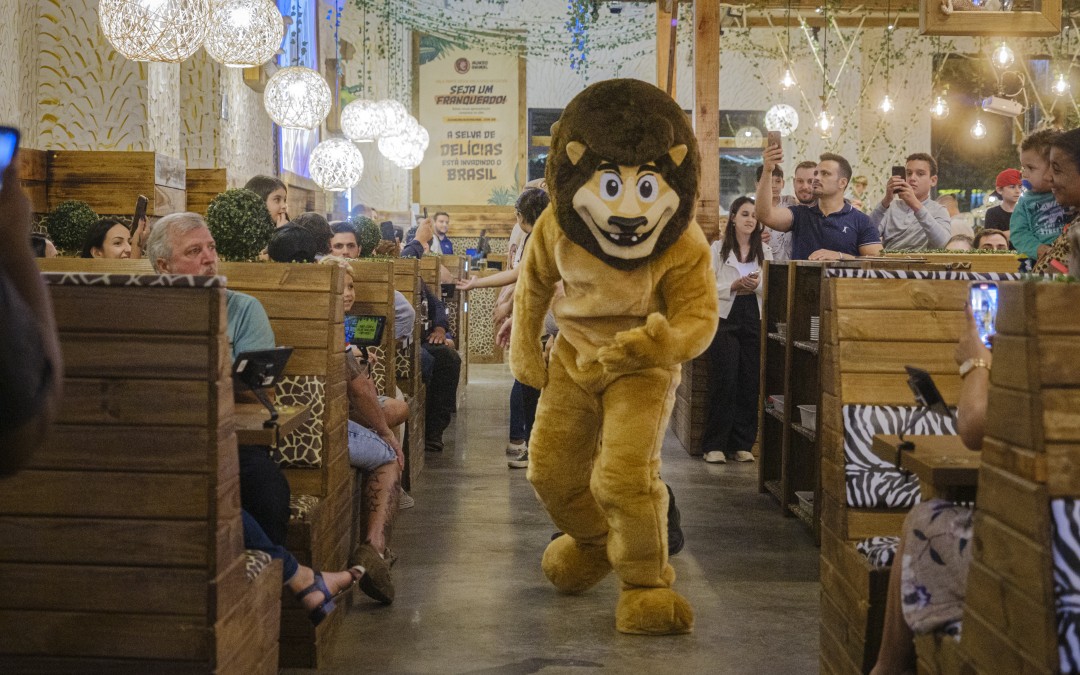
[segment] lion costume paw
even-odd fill
[[[665,356],[673,351],[670,323],[662,314],[653,313],[648,316],[644,326],[615,334],[612,344],[599,348],[597,355],[599,361],[607,372],[612,373],[632,372],[659,365],[665,360]]]
[[[542,569],[549,580],[559,591],[569,594],[579,594],[596,585],[613,569],[608,559],[605,546],[586,547],[579,544],[570,536],[563,534],[550,542],[545,551],[542,561]]]
[[[616,629],[623,633],[643,635],[667,635],[688,633],[692,631],[694,620],[693,611],[687,600],[676,592],[668,588],[633,588],[621,591],[616,610]]]

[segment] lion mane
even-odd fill
[[[698,191],[700,158],[695,137],[688,116],[671,97],[655,86],[636,79],[613,79],[591,85],[572,101],[552,128],[551,150],[545,169],[546,182],[551,188],[551,200],[558,222],[567,236],[606,264],[621,270],[633,269],[660,255],[682,235],[694,216]],[[588,182],[602,162],[611,162],[625,167],[653,163],[680,199],[676,212],[661,233],[651,256],[634,259],[615,258],[603,252],[586,224],[574,209],[573,198],[576,192]],[[566,152],[567,144],[574,141],[584,144],[588,149],[575,166]],[[682,143],[690,150],[679,166],[668,156],[668,150]]]

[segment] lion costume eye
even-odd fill
[[[613,201],[617,199],[621,196],[623,185],[621,178],[618,174],[611,172],[604,172],[600,177],[601,197],[606,201]]]
[[[644,202],[652,202],[656,200],[659,194],[659,186],[656,176],[650,174],[640,177],[637,183],[637,188],[639,199]]]

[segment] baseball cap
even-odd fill
[[[1021,185],[1022,181],[1022,176],[1020,171],[1011,168],[1002,171],[997,175],[995,183],[996,190],[1008,186]]]

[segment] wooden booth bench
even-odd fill
[[[973,529],[972,560],[968,575],[960,640],[944,635],[921,636],[916,640],[920,673],[1008,673],[1043,674],[1080,671],[1080,479],[1080,318],[1075,311],[1080,302],[1080,284],[1039,281],[1000,283],[997,333]]]
[[[404,394],[409,407],[409,414],[403,446],[406,462],[403,483],[406,490],[411,490],[424,465],[426,439],[425,428],[426,388],[421,377],[420,358],[423,312],[422,294],[420,290],[420,260],[413,258],[397,258],[392,261],[394,268],[394,289],[403,294],[415,311],[415,320],[411,336],[399,342],[395,356],[397,386]]]
[[[442,300],[446,306],[450,325],[455,338],[456,347],[461,359],[461,372],[458,390],[458,406],[463,405],[465,392],[468,379],[468,357],[469,350],[468,327],[468,313],[469,291],[462,291],[455,289],[448,293],[444,291]],[[469,259],[464,256],[452,255],[442,255],[440,259],[441,264],[448,269],[453,278],[463,280],[468,278],[469,272]]]
[[[221,277],[87,274],[44,274],[55,312],[65,364],[64,393],[53,434],[20,473],[0,480],[0,573],[5,591],[0,597],[0,672],[219,673],[277,673],[282,565],[263,553],[243,551],[230,353],[225,330],[225,289]]]
[[[878,537],[898,535],[907,512],[919,499],[918,479],[901,473],[871,452],[874,435],[902,433],[916,411],[904,366],[911,365],[930,371],[946,402],[955,405],[961,387],[953,352],[966,322],[964,311],[971,282],[1016,278],[1012,275],[826,268],[821,292],[820,381],[816,435],[820,440],[820,489],[814,504],[820,509],[822,602],[821,611],[821,672],[842,675],[865,672],[873,665],[879,647],[889,569],[887,560],[871,562],[868,554]],[[953,420],[930,414],[906,431],[912,434],[956,434]],[[789,335],[799,340],[800,326],[788,326]],[[797,399],[784,405],[809,402]]]

